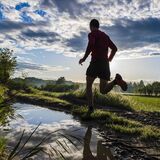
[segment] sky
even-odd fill
[[[114,79],[115,73],[120,73],[128,81],[137,81],[141,80],[150,81],[160,81],[160,5],[159,0],[78,0],[0,0],[0,47],[12,49],[17,59],[18,65],[14,76],[21,76],[24,72],[27,76],[48,79],[56,79],[63,76],[68,80],[79,82],[85,82],[85,73],[90,61],[90,55],[82,67],[78,63],[79,59],[83,57],[88,42],[89,24],[90,20],[94,18],[98,19],[100,23],[100,30],[104,31],[118,47],[118,51],[110,65],[111,75]]]

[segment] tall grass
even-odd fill
[[[98,90],[95,89],[93,93],[94,95],[94,101],[96,105],[103,106],[108,106],[113,107],[118,109],[133,110],[134,101],[133,101],[122,95],[117,93],[111,92],[113,93],[109,93],[105,95],[99,93]],[[65,98],[69,100],[70,99],[81,99],[86,100],[86,95],[85,90],[80,90],[82,91],[78,91],[67,93],[69,94],[64,95]],[[63,96],[62,97],[63,99]]]

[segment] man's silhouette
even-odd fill
[[[79,60],[79,64],[82,64],[86,59],[91,52],[91,61],[89,67],[87,68],[86,75],[86,90],[88,102],[89,111],[93,112],[94,108],[92,90],[92,85],[96,77],[97,79],[97,76],[100,80],[100,91],[102,94],[106,94],[110,91],[111,91],[114,85],[119,85],[125,92],[127,89],[127,84],[122,78],[120,74],[116,74],[115,78],[113,81],[109,82],[107,81],[110,81],[110,71],[109,62],[111,62],[114,56],[117,51],[117,47],[116,46],[111,40],[108,35],[103,32],[99,30],[99,24],[98,20],[94,19],[92,19],[90,23],[90,29],[91,31],[88,36],[89,41],[88,44],[85,54],[83,58]],[[111,52],[108,56],[108,48],[112,49],[111,50]]]
[[[92,128],[93,127],[89,126],[86,132],[84,139],[84,143],[83,156],[82,160],[107,160],[109,158],[110,160],[114,160],[114,158],[110,150],[111,149],[106,148],[102,143],[104,141],[100,140],[97,143],[97,154],[95,155],[93,155],[90,148],[90,144],[92,135]]]

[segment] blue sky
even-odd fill
[[[112,77],[114,77],[117,72],[122,74],[124,78],[130,81],[144,80],[151,81],[160,80],[160,18],[159,14],[160,10],[160,3],[156,0],[84,0],[25,0],[27,1],[19,0],[1,0],[0,5],[0,46],[13,49],[18,61],[18,67],[15,73],[15,76],[21,76],[22,72],[26,73],[30,76],[47,79],[56,79],[61,76],[65,76],[67,79],[80,82],[85,81],[85,72],[90,60],[90,56],[83,66],[78,65],[78,61],[84,54],[87,43],[87,36],[89,32],[89,21],[93,18],[100,20],[100,29],[106,32],[118,47],[118,51],[111,64]]]

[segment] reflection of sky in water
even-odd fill
[[[43,137],[48,134],[60,129],[59,133],[63,134],[64,135],[71,135],[77,137],[78,137],[83,141],[87,129],[86,127],[81,125],[78,121],[73,119],[71,115],[62,112],[51,110],[33,105],[16,103],[12,106],[15,108],[15,111],[17,119],[11,120],[9,130],[10,131],[5,133],[9,140],[9,146],[15,146],[15,143],[19,138],[23,130],[25,129],[25,139],[30,134],[37,125],[41,122],[41,124],[36,132],[33,136],[29,144],[25,147],[33,146],[42,140]],[[70,154],[66,154],[65,157],[70,157],[69,159],[73,159],[79,160],[77,159],[82,159],[83,151],[83,144],[79,143],[76,139],[70,137],[76,145],[78,147],[78,151],[70,142],[66,143],[71,147],[72,151]],[[50,145],[60,149],[60,146],[59,146],[55,143],[56,139],[68,142],[67,141],[62,135],[62,137],[57,134],[54,133],[44,145],[43,145],[48,153],[50,149]],[[97,140],[100,139],[96,136],[98,135],[95,129],[92,129],[92,136],[90,146],[91,146],[91,150],[94,156],[96,154],[97,146]],[[37,158],[38,160],[45,159],[49,159],[45,154],[41,154],[39,158]]]
[[[55,111],[55,110],[53,111],[49,109],[36,106],[32,105],[16,103],[16,104],[12,105],[16,108],[16,114],[18,114],[22,116],[25,120],[26,121],[30,124],[34,124],[36,125],[40,123],[40,122],[44,124],[46,124],[54,122],[60,122],[62,120],[67,120],[72,118],[72,116],[68,114],[66,114],[63,112]],[[22,106],[23,104],[23,108]]]

